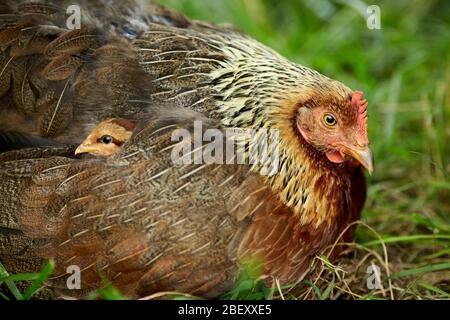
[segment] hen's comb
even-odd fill
[[[368,104],[367,100],[363,99],[363,97],[364,93],[359,91],[355,91],[352,96],[351,99],[351,105],[352,107],[357,109],[358,115],[357,121],[358,125],[358,129],[362,141],[361,142],[365,144],[368,144],[367,128],[367,110]]]

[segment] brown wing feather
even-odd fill
[[[131,139],[132,143],[120,153],[106,159],[87,159],[83,161],[60,157],[30,159],[24,163],[28,168],[25,176],[19,177],[20,163],[7,161],[0,164],[0,189],[6,188],[11,183],[19,181],[21,197],[16,227],[29,237],[46,240],[32,244],[29,249],[44,259],[53,258],[58,263],[53,286],[63,288],[65,284],[65,270],[70,265],[78,265],[82,270],[83,289],[101,286],[101,277],[105,277],[132,296],[146,295],[158,290],[179,290],[212,297],[232,287],[238,266],[233,251],[229,252],[228,242],[235,236],[237,221],[231,217],[225,208],[225,202],[235,187],[244,180],[239,166],[212,166],[203,168],[200,174],[191,175],[189,179],[181,178],[200,168],[200,164],[180,167],[172,166],[170,158],[171,130],[163,130],[172,120],[167,119],[158,125],[151,123]],[[233,173],[235,177],[217,191],[217,186]],[[11,200],[17,191],[11,190]],[[204,175],[209,177],[205,184]]]
[[[277,196],[273,194],[270,188],[265,188],[265,179],[259,176],[250,177],[238,188],[234,192],[227,206],[229,211],[240,220],[246,219],[250,220],[239,245],[237,255],[244,261],[249,258],[263,265],[263,275],[269,277],[267,281],[269,286],[276,277],[283,283],[294,283],[300,280],[309,269],[309,265],[315,256],[324,253],[323,250],[335,240],[349,223],[356,220],[364,202],[365,196],[365,188],[364,177],[361,170],[357,170],[351,182],[350,194],[341,196],[345,189],[336,192],[335,199],[341,199],[339,203],[345,209],[337,211],[339,216],[329,224],[325,223],[317,227],[311,224],[300,224],[300,216],[295,215],[291,209],[282,204]],[[342,241],[350,241],[353,229],[349,229]],[[342,247],[333,252],[330,259],[339,253]]]

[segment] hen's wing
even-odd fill
[[[243,166],[198,164],[174,165],[171,156],[175,143],[170,140],[174,128],[192,130],[191,126],[179,121],[175,122],[170,115],[167,119],[151,121],[126,144],[120,153],[108,158],[95,158],[75,159],[64,156],[62,150],[52,149],[37,149],[34,153],[26,150],[0,154],[0,185],[2,206],[0,210],[1,223],[0,254],[3,260],[11,262],[6,265],[13,271],[18,267],[13,265],[36,255],[42,259],[55,258],[58,268],[54,285],[64,289],[66,268],[71,265],[79,266],[82,271],[82,288],[87,290],[99,286],[103,275],[128,294],[140,296],[160,290],[176,290],[207,296],[215,296],[232,286],[238,267],[236,246],[230,246],[234,239],[243,235],[238,231],[241,227],[236,218],[228,213],[226,204],[231,194],[242,182],[247,171]]]
[[[341,232],[347,221],[318,229],[312,224],[298,224],[299,216],[294,215],[272,192],[264,177],[250,172],[246,165],[196,163],[206,146],[199,148],[184,140],[173,139],[192,134],[194,120],[201,120],[204,130],[217,127],[217,122],[191,111],[173,109],[143,123],[120,152],[107,158],[71,158],[63,148],[27,149],[0,154],[0,233],[0,257],[11,271],[27,269],[34,271],[42,259],[54,258],[57,264],[57,271],[51,285],[62,290],[66,289],[67,267],[74,265],[81,269],[82,289],[89,290],[99,286],[103,277],[109,279],[125,293],[131,296],[142,296],[159,291],[181,291],[207,297],[214,297],[232,287],[237,276],[241,264],[257,262],[262,275],[280,278],[282,283],[290,283],[301,278],[315,255]],[[192,156],[190,164],[178,164],[175,157],[182,150]],[[345,219],[354,220],[353,215],[359,212],[350,207],[345,213]],[[69,290],[65,294],[75,294]]]

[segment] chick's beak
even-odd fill
[[[97,151],[98,150],[94,147],[88,145],[80,144],[75,151],[75,155],[85,153],[92,153]]]
[[[352,157],[360,163],[369,173],[370,174],[372,174],[373,170],[373,160],[371,151],[368,145],[364,145],[362,146],[348,146],[344,147],[343,152]]]

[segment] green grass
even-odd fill
[[[160,2],[183,12],[192,18],[219,23],[230,23],[294,61],[313,68],[356,89],[364,91],[369,102],[369,135],[375,160],[375,172],[369,179],[368,199],[356,235],[356,242],[348,245],[347,254],[333,264],[323,256],[315,260],[317,273],[311,275],[301,284],[292,288],[266,288],[248,275],[241,276],[238,286],[221,298],[257,299],[450,299],[450,31],[450,2],[422,0],[376,1],[381,9],[382,30],[369,30],[366,26],[364,1],[290,0],[160,0]],[[382,289],[370,290],[366,288],[367,266],[377,264],[381,270]],[[90,297],[124,298],[112,288]],[[14,278],[1,278],[14,293]],[[171,294],[171,298],[193,298]],[[37,275],[30,275],[29,280],[37,281]]]
[[[25,273],[13,275],[9,275],[7,271],[0,262],[0,286],[4,283],[12,297],[9,296],[0,290],[0,296],[2,299],[9,300],[13,298],[17,300],[29,300],[42,288],[44,283],[49,277],[53,273],[55,266],[54,262],[50,260],[39,273]],[[18,282],[30,282],[31,285],[21,292],[16,284]]]

